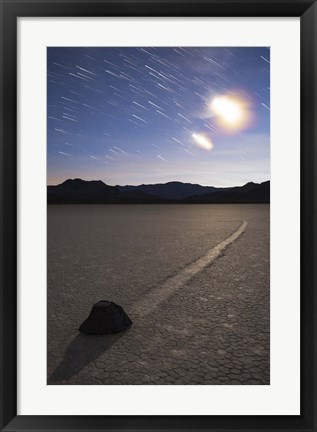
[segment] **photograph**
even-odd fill
[[[47,385],[222,385],[270,386],[270,46],[160,46],[70,47],[48,46],[47,54]]]

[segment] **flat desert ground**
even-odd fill
[[[48,239],[47,262],[47,362],[48,384],[124,384],[143,385],[147,384],[266,385],[270,384],[270,278],[269,255],[270,248],[269,205],[54,205],[48,206],[47,233]],[[97,336],[80,334],[78,328],[89,314],[93,304],[100,300],[110,300],[122,306],[133,321],[133,325],[126,331],[113,335]],[[220,243],[222,251],[216,249]]]

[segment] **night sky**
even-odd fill
[[[249,181],[260,182],[270,179],[270,48],[240,48],[146,47],[142,48],[48,48],[48,114],[48,184],[57,184],[69,178],[81,178],[87,180],[101,180],[110,185],[161,183],[172,181],[181,181],[213,186],[242,185]]]

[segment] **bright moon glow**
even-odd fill
[[[234,101],[232,101],[225,97],[220,97],[222,98],[216,98],[213,102],[212,106],[214,110],[218,115],[222,116],[225,121],[231,124],[235,124],[239,122],[242,116],[242,111],[240,106]]]
[[[213,149],[213,144],[209,137],[207,136],[206,135],[193,133],[192,136],[192,137],[197,145],[198,146],[203,149],[209,151]]]
[[[219,96],[213,99],[210,105],[211,110],[215,116],[218,123],[222,128],[233,131],[238,130],[244,129],[250,124],[251,118],[251,114],[249,109],[249,105],[246,101],[241,98],[234,96],[225,95],[223,96]]]

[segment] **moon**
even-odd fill
[[[210,108],[212,112],[215,117],[218,124],[224,129],[231,131],[235,131],[239,130],[244,129],[250,124],[251,116],[250,108],[248,102],[241,98],[235,96],[227,95],[221,95],[223,96],[218,96],[213,99],[210,104]]]

